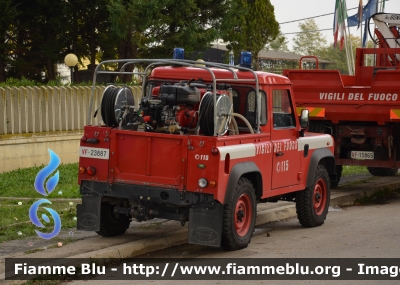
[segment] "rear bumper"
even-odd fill
[[[81,182],[80,189],[81,196],[98,196],[102,197],[106,196],[131,200],[147,202],[171,204],[178,206],[188,206],[201,203],[214,201],[214,196],[210,194],[190,192],[169,188],[153,187],[142,185],[138,185],[118,183],[109,184],[105,182],[89,181],[85,180]]]
[[[158,213],[157,217],[167,219],[181,221],[183,225],[189,219],[188,243],[219,247],[221,243],[223,214],[224,208],[222,204],[215,202],[214,198],[212,194],[197,193],[182,191],[175,189],[162,188],[127,184],[110,184],[103,182],[89,181],[83,180],[80,187],[80,192],[82,196],[82,204],[77,205],[78,218],[77,221],[77,227],[79,230],[94,231],[100,230],[101,211],[102,203],[111,198],[131,200],[129,208],[115,207],[115,210],[122,214],[126,214],[131,218],[138,218],[145,221],[148,217],[147,214],[156,211]],[[144,216],[132,214],[132,208],[138,214],[143,213]],[[133,204],[140,205],[135,207],[131,207]]]

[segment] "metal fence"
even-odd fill
[[[44,133],[42,132],[70,131],[82,130],[87,121],[87,114],[89,107],[91,92],[91,87],[6,87],[0,89],[0,135],[11,134]],[[103,92],[105,88],[104,86],[99,86],[95,88],[93,111],[100,105]],[[141,87],[131,87],[136,102],[139,102]],[[100,123],[101,117],[99,112],[95,119],[91,121],[93,125]]]

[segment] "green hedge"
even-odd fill
[[[55,80],[50,81],[45,84],[28,79],[24,77],[21,79],[11,78],[7,78],[5,82],[0,82],[0,87],[23,87],[44,86],[53,86],[60,87],[65,86],[63,87],[72,86],[92,86],[92,82],[71,83],[62,84],[61,82],[61,78],[59,77]],[[136,85],[141,85],[140,83],[135,80],[132,82],[128,83],[129,86]],[[98,87],[105,84],[97,83]],[[122,83],[117,81],[116,83]]]
[[[75,83],[71,85],[70,83],[64,84],[61,83],[61,78],[57,78],[56,80],[52,80],[48,82],[45,84],[28,79],[24,77],[21,79],[11,78],[7,78],[5,82],[0,82],[0,87],[26,87],[31,86],[29,87],[38,86],[55,86],[59,87],[64,86],[90,86],[93,84],[90,82],[83,82],[76,84]]]

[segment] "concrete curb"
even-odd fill
[[[365,184],[363,183],[351,190],[347,193],[337,193],[336,194],[334,190],[331,195],[331,206],[350,206],[354,205],[354,201],[365,196],[369,196],[377,191],[386,189],[390,191],[393,191],[400,188],[400,178],[399,181],[395,181],[380,183],[379,184],[373,181],[366,182],[367,184],[371,183],[370,187],[365,187]]]
[[[19,201],[32,201],[43,198],[43,197],[32,198],[18,197],[0,197],[0,201],[4,200],[5,201],[10,201],[14,200]],[[80,198],[48,198],[52,200],[50,201],[59,202],[73,202],[77,204],[81,204],[82,203],[82,199]]]
[[[259,211],[257,214],[256,222],[256,226],[272,222],[276,222],[297,216],[296,211],[295,204],[293,203],[294,204],[284,206],[277,208],[263,211]]]
[[[69,258],[93,258],[97,259],[116,258],[132,257],[159,250],[187,243],[187,229],[186,225],[183,229],[169,234],[165,237],[161,238],[156,237],[132,242],[112,247],[98,251],[85,253],[78,255],[72,256]],[[355,200],[364,196],[369,196],[378,190],[387,189],[392,191],[400,188],[400,181],[394,181],[374,183],[368,182],[359,184],[348,191],[344,193],[336,190],[332,190],[331,195],[330,206],[345,206],[354,205]],[[268,223],[289,219],[290,218],[297,217],[295,203],[285,204],[276,208],[272,209],[258,211],[256,221],[256,226]]]
[[[96,259],[119,258],[129,258],[135,256],[140,255],[159,250],[182,244],[187,243],[187,226],[186,226],[180,230],[168,234],[164,237],[152,237],[114,246],[96,251],[93,255],[93,252],[85,253],[69,257],[70,258],[91,258]]]

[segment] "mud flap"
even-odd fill
[[[193,244],[203,245],[215,247],[220,247],[221,245],[222,230],[223,220],[224,206],[222,204],[215,202],[209,203],[198,204],[193,207],[189,209],[189,222],[188,239],[188,243]]]
[[[101,200],[101,196],[82,196],[82,204],[77,204],[77,230],[92,231],[100,231],[100,218]]]

